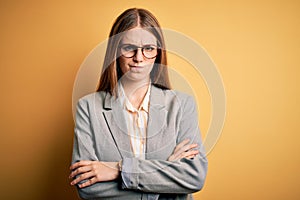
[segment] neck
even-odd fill
[[[139,81],[134,81],[126,79],[122,79],[121,82],[125,93],[127,97],[134,107],[138,108],[140,105],[146,94],[150,83],[150,79],[147,79]]]
[[[134,80],[130,80],[130,79],[123,78],[121,81],[123,87],[126,95],[127,97],[134,96],[137,94],[146,93],[149,85],[150,83],[150,78],[138,81]]]

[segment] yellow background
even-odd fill
[[[20,199],[24,200],[43,199],[56,200],[77,199],[76,190],[68,185],[68,169],[71,157],[73,130],[72,105],[72,90],[77,71],[84,59],[95,46],[106,38],[113,21],[123,10],[135,6],[148,9],[156,15],[163,27],[179,31],[191,37],[204,47],[217,65],[224,82],[227,98],[227,115],[222,135],[212,152],[208,155],[209,169],[204,190],[196,194],[196,199],[209,200],[227,199],[260,200],[300,199],[299,185],[300,173],[299,141],[300,137],[299,127],[300,111],[299,105],[300,39],[300,5],[298,1],[188,1],[177,2],[173,0],[131,1],[114,0],[110,1],[20,1],[1,0],[0,5],[0,89],[1,93],[0,108],[1,112],[0,121],[1,132],[0,147],[0,199]],[[204,96],[205,101],[198,100],[199,106],[205,111],[200,120],[204,135],[209,123],[209,111],[203,103],[210,101]],[[177,63],[171,57],[170,63]]]

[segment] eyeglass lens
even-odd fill
[[[125,44],[121,46],[121,54],[125,57],[130,58],[136,55],[137,52],[139,48],[141,48],[142,52],[144,56],[144,57],[149,58],[153,58],[157,56],[157,47],[154,45],[147,45],[140,47],[131,44]]]

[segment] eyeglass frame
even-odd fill
[[[137,46],[133,44],[129,44],[129,43],[127,44],[123,44],[119,45],[120,51],[120,55],[125,57],[126,58],[132,58],[137,54],[137,50],[140,49],[141,49],[142,54],[144,58],[151,59],[156,58],[158,54],[159,46],[151,44],[147,44],[143,46]],[[122,52],[122,47],[127,45],[131,45],[134,46],[134,53],[133,55],[129,57],[124,55]],[[149,57],[145,56],[144,51],[146,50],[143,48],[147,47],[151,46],[149,47],[155,47],[157,52],[156,51],[156,55],[152,57]]]

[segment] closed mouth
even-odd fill
[[[132,68],[143,68],[143,66],[136,66],[128,65]]]

